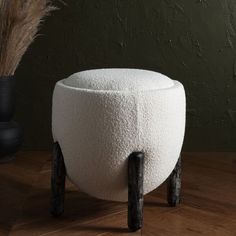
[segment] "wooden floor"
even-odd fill
[[[236,236],[236,153],[186,153],[183,157],[183,202],[178,208],[170,208],[166,202],[166,186],[163,184],[162,186],[145,197],[144,214],[144,225],[143,230],[135,233],[129,233],[126,224],[126,215],[127,213],[126,204],[102,201],[90,197],[83,193],[79,192],[68,182],[67,186],[65,212],[64,216],[59,219],[54,219],[49,215],[50,179],[50,171],[51,157],[49,153],[45,152],[22,152],[17,155],[17,159],[13,163],[0,166],[0,236],[6,235],[15,236],[34,236],[39,235],[60,236],[64,235],[69,236],[81,235],[96,236],[129,235],[162,236],[185,235]]]

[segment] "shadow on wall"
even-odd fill
[[[41,34],[24,57],[22,62],[16,74],[18,85],[17,118],[21,123],[25,131],[25,138],[24,147],[28,149],[49,149],[52,141],[51,132],[51,101],[52,93],[55,82],[77,71],[93,68],[116,67],[145,68],[161,72],[183,83],[186,89],[187,97],[187,128],[184,150],[236,150],[236,100],[234,95],[236,87],[236,54],[236,4],[233,0],[219,1],[195,1],[181,0],[177,2],[173,0],[167,1],[142,0],[124,1],[103,1],[65,0],[66,5],[58,2],[59,10],[53,13],[46,21],[41,30]]]

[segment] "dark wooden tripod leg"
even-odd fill
[[[143,178],[144,158],[144,154],[141,152],[134,152],[129,156],[128,163],[128,226],[131,231],[136,231],[142,228],[143,216]]]
[[[180,203],[181,199],[181,157],[179,157],[178,161],[174,169],[169,177],[167,184],[167,198],[168,202],[171,207],[175,207],[176,205]]]
[[[60,146],[58,142],[55,142],[53,146],[53,158],[52,165],[51,186],[51,214],[56,217],[61,216],[64,211],[64,205],[65,185],[65,180],[66,174],[63,156],[62,153]]]

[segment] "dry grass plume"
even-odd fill
[[[49,14],[49,12],[55,9],[52,5],[50,0],[0,0],[0,76],[4,76],[13,75],[22,57],[31,43],[32,43],[36,36],[40,25],[45,16]]]

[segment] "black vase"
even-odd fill
[[[15,80],[14,76],[6,76],[4,77],[0,77],[0,164],[3,163],[8,162],[14,159],[14,155],[20,146],[22,142],[22,131],[20,127],[16,122],[12,120],[14,115],[15,107]]]

